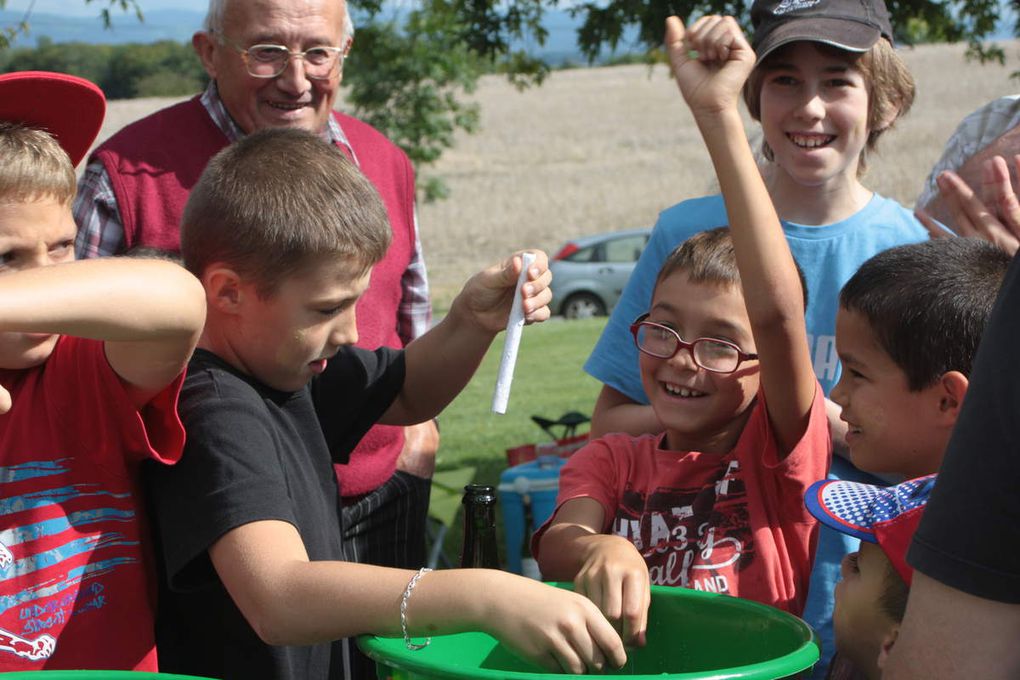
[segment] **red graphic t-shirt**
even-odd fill
[[[575,453],[562,469],[557,507],[574,498],[589,497],[601,503],[607,519],[602,531],[627,538],[646,559],[652,584],[678,586],[733,595],[768,604],[799,615],[804,607],[817,534],[815,521],[805,508],[803,498],[808,485],[827,476],[831,447],[823,396],[818,387],[805,434],[784,461],[780,459],[761,394],[734,449],[721,455],[694,451],[672,451],[660,448],[663,435],[636,437],[620,434],[607,435]],[[533,545],[536,549],[545,526],[536,533]]]
[[[157,670],[154,636],[154,582],[136,478],[138,463],[145,458],[176,463],[183,448],[184,432],[175,410],[183,375],[138,412],[108,362],[101,342],[62,337],[46,363],[24,371],[0,370],[0,382],[13,396],[13,409],[0,417],[0,672],[48,669],[98,669]]]

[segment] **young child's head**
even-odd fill
[[[836,588],[833,620],[836,649],[869,678],[879,678],[885,658],[895,641],[904,615],[913,571],[906,561],[907,551],[935,482],[935,475],[928,475],[888,488],[852,482],[823,480],[812,485],[806,493],[805,502],[809,511],[825,525],[861,540],[860,550],[845,557],[841,566],[842,579]]]
[[[752,116],[763,125],[762,153],[802,184],[813,185],[843,174],[855,180],[865,169],[866,152],[874,149],[880,135],[911,107],[916,89],[911,74],[893,48],[889,15],[882,0],[819,0],[811,2],[784,0],[756,0],[751,7],[751,19],[755,30],[752,43],[759,61],[744,88],[744,99]]]
[[[272,129],[251,134],[214,156],[191,193],[182,217],[181,250],[185,266],[204,282],[209,309],[205,335],[225,338],[239,366],[273,388],[295,391],[325,369],[326,362],[342,345],[356,343],[354,304],[368,284],[371,267],[383,257],[389,245],[390,231],[387,213],[374,187],[336,147],[302,130]]]
[[[1011,258],[982,239],[949,238],[933,240],[889,249],[867,260],[842,289],[836,323],[836,347],[842,363],[842,375],[830,398],[843,408],[842,418],[848,423],[847,443],[854,463],[863,470],[916,477],[937,471],[966,390],[972,362]]]
[[[759,373],[751,327],[740,285],[739,273],[728,228],[718,228],[694,235],[679,246],[667,257],[658,275],[648,313],[638,318],[631,328],[640,353],[640,367],[644,389],[656,414],[665,427],[670,449],[728,450],[742,428],[745,416],[758,390]]]
[[[70,208],[76,189],[74,165],[79,162],[98,133],[105,111],[105,98],[97,87],[87,81],[62,74],[35,72],[20,72],[0,76],[0,275],[73,260],[76,229]],[[44,363],[58,340],[54,334],[1,333],[0,338],[0,368],[23,369]]]

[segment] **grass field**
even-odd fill
[[[442,445],[436,466],[441,470],[470,464],[478,469],[477,482],[496,483],[499,474],[506,466],[505,449],[515,445],[549,440],[548,436],[530,420],[531,414],[556,419],[566,411],[576,411],[590,415],[601,384],[581,371],[581,367],[604,326],[605,319],[568,321],[555,319],[524,328],[507,414],[499,415],[491,412],[491,403],[503,341],[502,336],[497,338],[474,378],[440,418]]]
[[[440,417],[441,446],[437,461],[437,470],[448,470],[467,466],[475,468],[475,483],[498,484],[500,474],[507,468],[505,449],[517,445],[551,440],[546,433],[531,421],[532,414],[555,419],[568,411],[578,411],[589,416],[601,384],[583,373],[581,367],[605,324],[605,318],[572,321],[554,320],[524,328],[507,414],[499,415],[491,412],[491,404],[502,347],[502,336],[498,337],[471,382]],[[457,514],[451,522],[450,533],[444,544],[447,558],[456,563],[462,536],[461,515]],[[459,489],[453,496],[433,487],[433,506],[444,506],[439,513],[446,514],[459,505]],[[497,527],[501,555],[503,551],[501,508],[497,507]]]

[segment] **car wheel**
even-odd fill
[[[597,316],[604,316],[606,313],[606,308],[602,301],[594,295],[589,293],[578,293],[569,297],[564,303],[562,310],[563,316],[568,319],[578,319],[589,318]]]

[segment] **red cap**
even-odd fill
[[[814,483],[806,492],[805,501],[808,511],[824,524],[842,533],[879,545],[903,580],[910,586],[913,570],[905,559],[914,533],[918,526],[929,496],[936,482],[936,475],[932,474],[888,487],[883,487],[861,483],[835,480],[824,480]]]
[[[45,130],[52,135],[66,152],[75,166],[83,159],[99,132],[105,115],[106,105],[105,96],[99,87],[87,80],[66,74],[36,71],[23,71],[0,75],[0,120],[19,123],[29,127]]]

